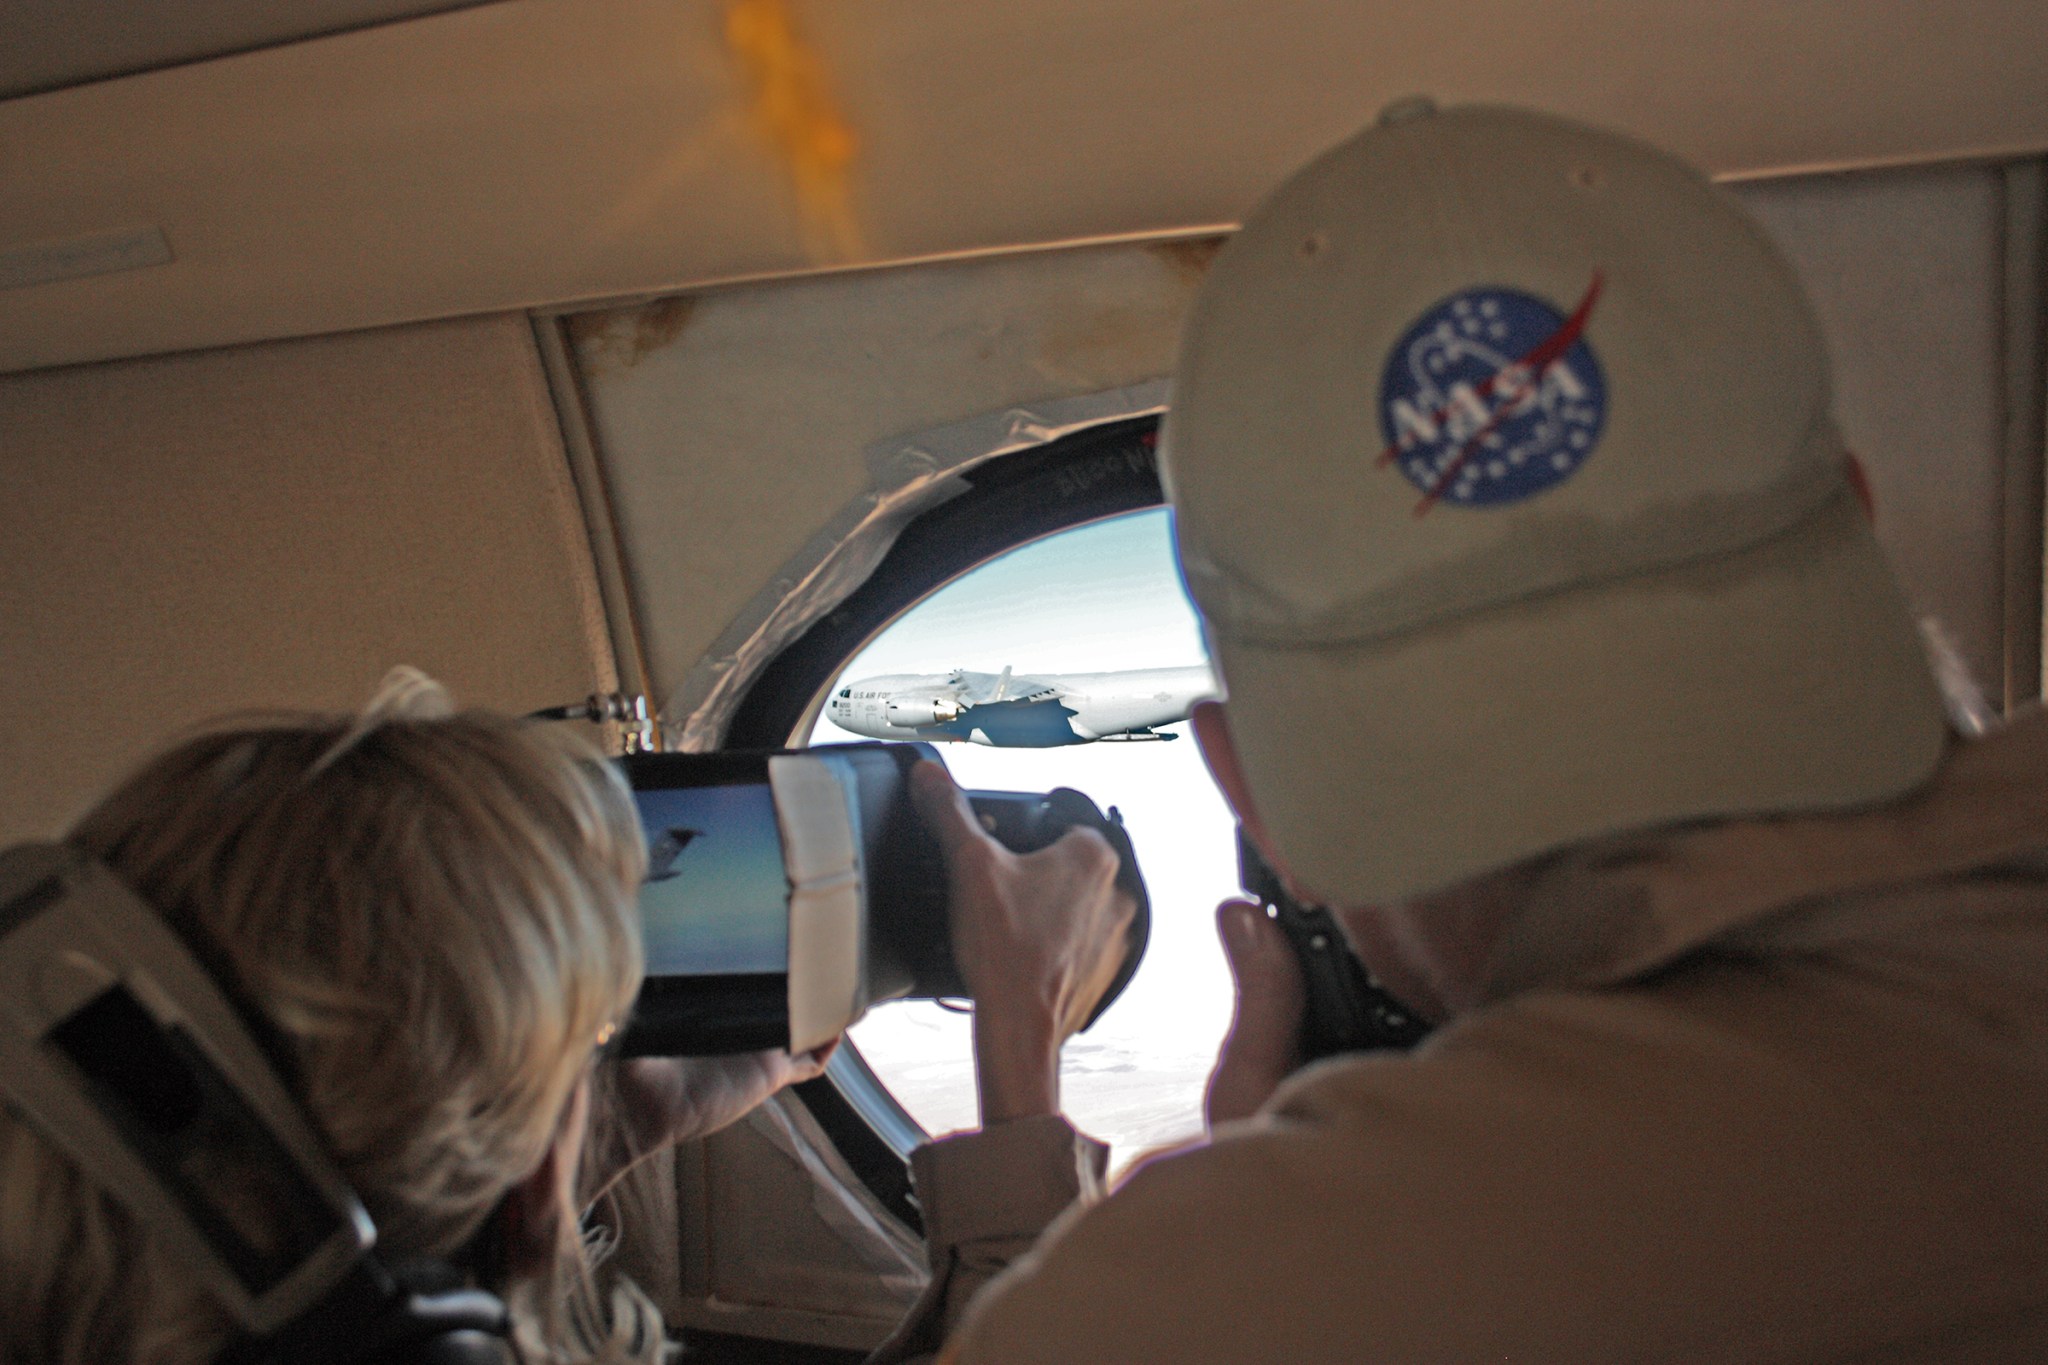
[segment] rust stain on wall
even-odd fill
[[[750,89],[752,119],[786,166],[794,185],[806,249],[817,260],[855,260],[865,255],[851,196],[851,171],[859,153],[859,140],[840,108],[823,55],[798,32],[788,0],[728,0],[724,38]]]
[[[632,368],[649,354],[673,344],[687,328],[699,302],[694,295],[677,295],[635,307],[576,315],[569,320],[570,335],[586,365],[615,364],[622,368]]]
[[[1220,236],[1153,243],[1144,249],[1164,263],[1178,278],[1180,282],[1191,288],[1198,286],[1205,277],[1216,256],[1227,240]]]
[[[635,363],[651,351],[663,348],[674,342],[688,326],[698,304],[695,296],[675,296],[651,303],[639,309],[633,321],[631,353],[627,363]]]

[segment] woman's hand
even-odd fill
[[[948,864],[951,939],[956,962],[975,1005],[976,1066],[983,1126],[1059,1110],[1058,1058],[1060,1047],[1087,1020],[1122,966],[1134,902],[1114,885],[1119,861],[1105,840],[1093,830],[1072,829],[1046,849],[1026,854],[1011,853],[982,829],[965,796],[939,764],[923,762],[912,772],[913,796],[923,817],[936,833]]]
[[[593,1130],[585,1200],[594,1199],[638,1161],[668,1145],[709,1135],[737,1121],[782,1088],[821,1076],[837,1041],[795,1057],[780,1049],[726,1056],[689,1058],[639,1057],[603,1064],[598,1086],[598,1113]]]

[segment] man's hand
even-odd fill
[[[781,1089],[819,1076],[837,1045],[837,1041],[794,1058],[782,1049],[703,1058],[634,1058],[607,1064],[600,1086],[600,1109],[587,1171],[585,1201],[594,1199],[643,1157],[672,1144],[709,1135],[735,1122]]]
[[[1217,911],[1218,927],[1237,989],[1234,1019],[1208,1083],[1206,1109],[1209,1126],[1254,1114],[1300,1063],[1299,1043],[1306,1005],[1306,991],[1299,962],[1281,929],[1253,901],[1225,901]]]
[[[1089,1017],[1122,966],[1134,903],[1114,886],[1118,860],[1106,841],[1092,830],[1073,829],[1045,849],[1019,856],[1000,845],[979,825],[965,796],[940,765],[924,762],[912,772],[913,795],[921,814],[936,833],[948,865],[951,938],[956,962],[975,1004],[976,1065],[983,1125],[1059,1111],[1058,1058],[1060,1047]]]

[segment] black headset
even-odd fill
[[[104,866],[69,845],[42,843],[0,851],[0,1101],[25,1118],[199,1277],[242,1333],[221,1365],[502,1365],[509,1360],[509,1314],[497,1296],[466,1285],[456,1268],[440,1262],[389,1263],[374,1252],[375,1227],[266,1052],[268,1027],[207,970],[186,940]]]

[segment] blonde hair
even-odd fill
[[[190,939],[211,949],[239,992],[267,1015],[285,1046],[298,1095],[373,1218],[387,1257],[450,1256],[470,1245],[511,1186],[540,1167],[584,1080],[600,1033],[625,1015],[641,978],[641,945],[631,903],[646,860],[638,824],[621,780],[595,749],[554,727],[452,709],[443,691],[413,670],[399,670],[359,718],[273,718],[200,734],[149,762],[78,823],[70,839],[108,865]],[[176,1365],[211,1359],[231,1337],[222,1312],[108,1197],[82,1180],[34,1131],[0,1113],[0,1362],[61,1365],[122,1359]],[[661,1333],[644,1298],[627,1291],[602,1313],[570,1210],[563,1212],[558,1263],[543,1283],[505,1285],[522,1357],[550,1360],[659,1358]]]

